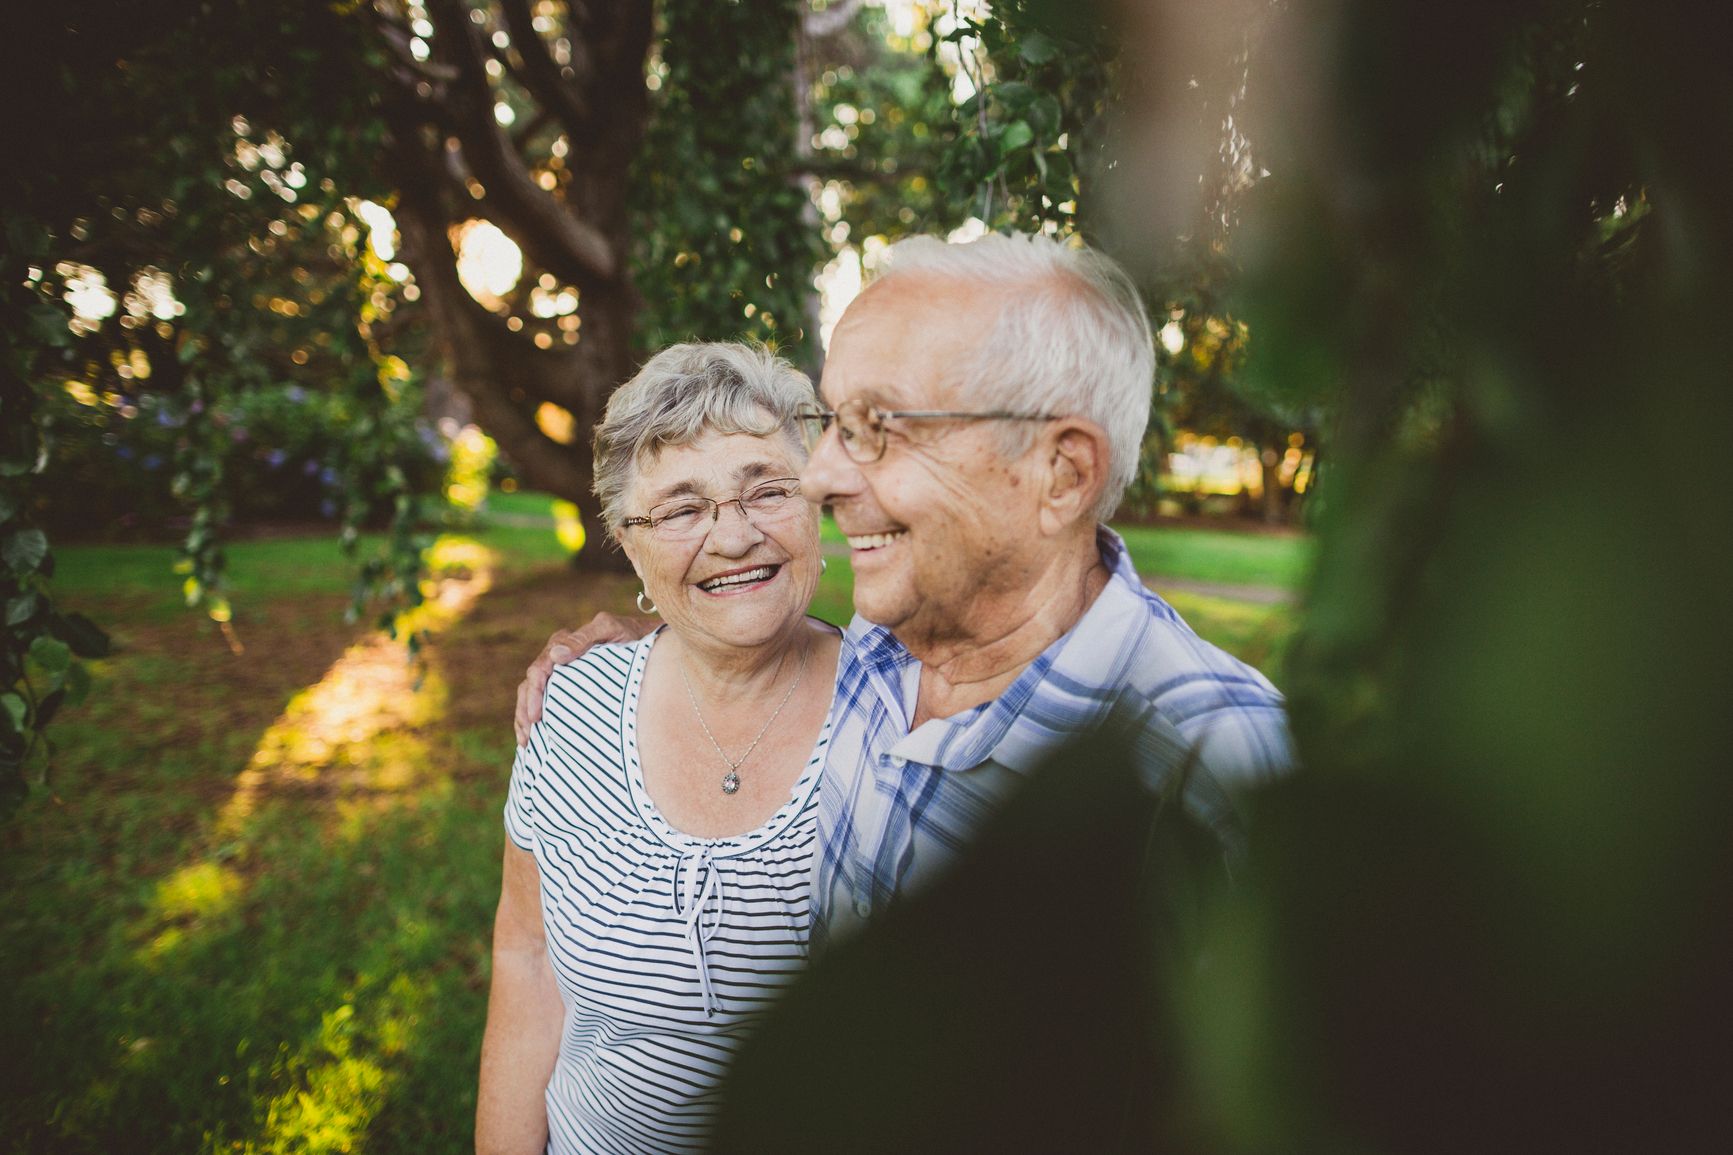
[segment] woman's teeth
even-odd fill
[[[847,542],[851,549],[860,550],[874,549],[882,547],[905,535],[907,531],[897,531],[893,532],[847,537]]]
[[[766,566],[719,577],[699,583],[699,587],[707,592],[713,592],[739,585],[750,584],[766,580],[774,574],[776,567]]]

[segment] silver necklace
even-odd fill
[[[737,771],[751,755],[790,699],[802,680],[811,649],[809,645],[803,652],[799,669],[784,697],[742,755],[737,759],[731,759],[717,740],[705,721],[699,707],[692,685],[682,662],[679,667],[682,679],[696,717],[704,733],[723,761],[730,767],[721,782],[722,793],[734,795],[740,787],[740,781]]]

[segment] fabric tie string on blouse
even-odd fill
[[[723,1008],[714,992],[707,964],[705,946],[723,919],[723,897],[719,871],[711,860],[711,847],[703,846],[682,855],[676,864],[673,881],[673,910],[684,920],[685,936],[697,970],[705,1014],[711,1018]],[[705,926],[704,912],[714,902],[713,916]]]

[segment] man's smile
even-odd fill
[[[845,535],[850,549],[857,551],[868,551],[884,547],[895,541],[907,536],[907,529],[863,535]]]

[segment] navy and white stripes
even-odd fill
[[[506,828],[515,845],[535,855],[541,878],[543,914],[551,961],[567,1008],[560,1055],[547,1091],[551,1153],[701,1151],[717,1104],[717,1084],[746,1030],[805,962],[816,827],[816,789],[829,743],[830,717],[786,804],[762,827],[738,837],[700,840],[670,827],[648,798],[638,757],[637,728],[657,721],[637,716],[639,689],[656,634],[632,645],[599,647],[553,674],[540,721],[516,757],[506,810]]]

